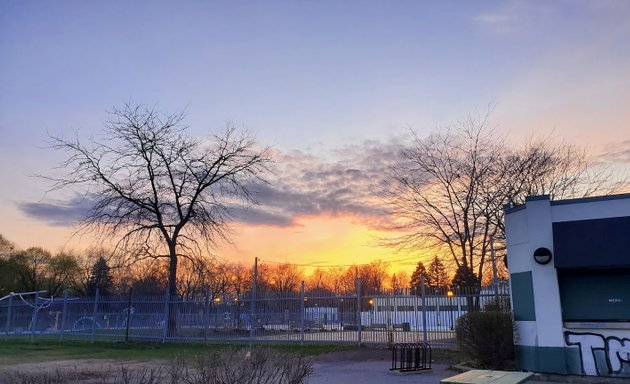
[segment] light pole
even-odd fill
[[[453,291],[449,289],[447,292],[447,296],[449,300],[450,313],[451,323],[451,330],[454,330],[454,323],[453,310],[453,306],[452,299],[454,295],[454,293]]]

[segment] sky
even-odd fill
[[[623,165],[630,163],[630,7],[629,1],[220,1],[36,1],[0,0],[0,232],[21,247],[42,246],[49,249],[84,248],[92,243],[89,235],[74,235],[73,222],[82,211],[69,194],[47,193],[51,185],[35,175],[51,175],[63,157],[47,148],[49,135],[79,135],[85,139],[99,133],[111,110],[128,102],[151,106],[168,113],[185,110],[191,135],[206,137],[230,122],[253,132],[261,144],[273,146],[282,169],[274,183],[258,199],[274,215],[254,211],[233,224],[232,243],[215,250],[221,258],[249,263],[257,256],[264,260],[324,265],[362,263],[378,258],[389,262],[411,257],[377,245],[383,213],[369,196],[386,168],[395,164],[410,127],[421,136],[450,125],[467,114],[494,104],[492,121],[509,141],[516,143],[530,136],[551,134],[556,139],[584,146],[601,159]],[[427,256],[420,250],[411,256]]]

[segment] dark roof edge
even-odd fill
[[[622,194],[618,194],[599,196],[587,197],[570,199],[558,200],[549,202],[552,205],[559,205],[576,204],[593,202],[613,200],[630,199],[630,193],[626,193]]]
[[[509,214],[522,210],[526,208],[526,205],[524,204],[513,206],[506,204],[503,209],[504,209],[504,214]]]
[[[577,204],[595,202],[614,200],[626,199],[630,199],[630,193],[625,193],[621,194],[617,194],[598,196],[568,199],[558,200],[554,200],[550,201],[550,205],[554,206],[561,205]],[[514,206],[509,205],[511,204],[507,204],[503,206],[504,214],[510,214],[522,210],[526,208],[526,204],[522,204]],[[533,201],[548,200],[550,195],[541,195],[539,196],[528,196],[525,200],[526,202]]]
[[[526,202],[531,201],[550,200],[550,195],[535,195],[533,196],[527,196],[525,199]]]

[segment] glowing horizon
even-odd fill
[[[63,248],[84,249],[94,242],[89,235],[71,237],[72,225],[84,210],[76,195],[48,193],[50,185],[33,174],[51,175],[62,156],[44,148],[49,134],[71,136],[77,132],[84,140],[97,135],[112,108],[128,101],[171,113],[185,110],[191,136],[205,138],[229,121],[254,133],[261,145],[275,148],[279,168],[270,184],[259,189],[261,206],[237,212],[232,245],[225,244],[216,250],[218,256],[250,265],[256,256],[268,261],[334,265],[417,258],[428,263],[430,252],[397,253],[391,248],[376,246],[374,239],[386,234],[381,223],[388,220],[373,196],[383,170],[398,164],[400,144],[406,142],[409,127],[424,136],[455,123],[463,116],[496,104],[492,119],[497,133],[514,145],[531,136],[548,136],[585,147],[599,160],[610,162],[623,171],[630,163],[630,70],[630,3],[626,1],[588,2],[461,2],[426,1],[392,4],[380,2],[272,2],[242,4],[190,2],[84,2],[77,0],[61,0],[54,3],[29,2],[0,2],[0,153],[0,232],[20,247],[41,246],[54,252]],[[390,267],[410,271],[416,262]],[[139,16],[154,22],[138,24]]]

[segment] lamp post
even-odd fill
[[[453,306],[452,300],[454,293],[453,291],[449,289],[447,292],[447,296],[449,300],[450,313],[451,323],[451,330],[455,329],[454,328]]]
[[[234,302],[235,308],[236,326],[237,332],[240,328],[240,296],[241,282],[237,275],[232,275],[231,279],[235,287],[235,295]]]
[[[339,321],[340,319],[340,330],[342,331],[344,330],[343,325],[343,316],[344,300],[342,297],[340,300],[341,303],[340,308]]]

